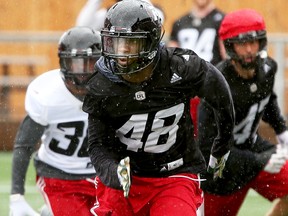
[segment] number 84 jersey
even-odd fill
[[[63,81],[59,70],[54,70],[43,74],[36,78],[28,87],[25,102],[25,108],[30,117],[37,123],[46,127],[46,128],[41,138],[41,144],[36,157],[40,165],[42,164],[50,165],[46,167],[55,168],[61,173],[74,174],[85,174],[90,175],[96,173],[91,163],[87,151],[87,114],[82,111],[82,102],[72,95],[65,85]]]

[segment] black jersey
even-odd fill
[[[217,9],[213,9],[207,16],[202,19],[194,17],[191,13],[185,15],[178,20],[173,24],[170,40],[178,41],[180,47],[184,48],[191,49],[197,53],[200,57],[210,62],[215,65],[222,60],[220,53],[219,43],[218,30],[222,21],[224,17],[224,13]]]
[[[233,99],[235,111],[235,126],[233,132],[234,144],[225,168],[224,175],[224,179],[218,180],[222,183],[215,184],[212,180],[202,184],[203,189],[212,193],[225,194],[230,193],[240,188],[257,175],[264,167],[270,158],[271,154],[275,152],[275,146],[267,141],[263,140],[257,132],[259,125],[261,119],[269,124],[274,130],[278,134],[286,130],[285,121],[280,111],[277,101],[277,97],[273,90],[274,83],[277,66],[276,62],[272,58],[268,58],[263,61],[263,66],[258,68],[256,75],[253,79],[244,79],[238,76],[234,68],[230,62],[230,60],[226,60],[220,63],[217,67],[223,74],[229,84]],[[213,114],[209,106],[204,101],[200,103],[199,112],[199,140],[200,148],[204,154],[205,158],[209,158],[211,143],[217,132],[215,125],[210,123],[213,118]]]
[[[230,149],[229,142],[231,137],[234,120],[233,106],[228,86],[223,76],[214,66],[198,57],[193,51],[176,48],[163,48],[158,57],[158,62],[152,76],[148,81],[138,85],[133,85],[121,80],[101,64],[103,57],[97,63],[99,72],[93,76],[89,83],[89,91],[84,101],[83,110],[89,113],[89,150],[92,162],[102,182],[107,185],[116,188],[120,188],[116,172],[118,162],[125,157],[130,155],[130,162],[133,175],[155,177],[166,176],[181,172],[198,173],[205,169],[205,164],[202,154],[193,139],[193,126],[190,115],[189,106],[190,99],[196,95],[203,98],[220,113],[218,121],[223,127],[220,131],[219,138],[212,150],[212,154],[216,157],[221,157]]]

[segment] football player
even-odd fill
[[[87,126],[88,128],[87,114],[82,111],[82,101],[87,91],[86,84],[94,71],[94,66],[101,54],[101,42],[100,33],[86,27],[74,27],[65,32],[60,38],[58,52],[60,68],[44,73],[31,82],[27,89],[25,101],[25,107],[27,115],[21,124],[15,139],[13,155],[12,182],[12,189],[10,199],[10,212],[12,216],[25,215],[35,215],[36,213],[25,200],[24,195],[24,185],[27,168],[32,154],[39,140],[41,139],[41,145],[34,158],[34,164],[36,168],[37,176],[37,184],[45,200],[46,204],[54,216],[73,215],[91,215],[90,210],[95,201],[95,187],[94,183],[95,171],[90,161],[87,151]]]
[[[183,48],[191,49],[197,53],[201,57],[215,65],[225,58],[225,49],[223,43],[219,39],[218,31],[225,14],[221,10],[217,8],[212,0],[193,0],[193,6],[192,10],[188,13],[184,15],[174,22],[171,33],[170,37],[169,46],[177,46]],[[191,111],[191,115],[195,126],[194,129],[194,136],[197,136],[197,111],[200,101],[198,97],[196,97],[190,100]]]
[[[196,215],[196,211],[202,202],[202,191],[198,174],[207,168],[201,152],[193,137],[193,126],[189,111],[189,101],[191,97],[197,95],[203,98],[213,107],[218,118],[219,130],[219,135],[211,149],[210,171],[214,173],[215,178],[221,177],[229,152],[234,122],[234,111],[229,88],[223,76],[214,66],[200,58],[191,50],[176,48],[166,48],[161,41],[163,34],[161,21],[152,5],[140,0],[124,0],[117,3],[109,9],[101,34],[102,48],[102,56],[96,63],[98,73],[93,75],[89,82],[89,91],[84,99],[83,110],[89,114],[88,139],[90,157],[97,174],[97,198],[98,202],[94,209],[96,215],[168,215]]]
[[[224,19],[219,30],[220,37],[224,42],[226,51],[230,58],[219,63],[217,67],[224,75],[230,87],[234,103],[235,111],[235,126],[233,132],[234,142],[229,159],[226,164],[222,179],[212,180],[212,176],[207,174],[203,177],[209,180],[202,183],[202,187],[205,193],[204,200],[206,215],[220,216],[235,216],[237,213],[249,189],[253,189],[262,196],[270,201],[277,200],[268,215],[288,215],[288,165],[287,163],[288,133],[286,129],[286,123],[280,111],[277,101],[277,96],[273,90],[277,68],[277,64],[272,58],[267,55],[267,39],[265,23],[263,17],[256,11],[249,9],[242,9],[227,14]],[[209,159],[211,145],[215,136],[217,136],[217,129],[213,120],[213,112],[207,103],[203,101],[200,105],[199,114],[199,145],[206,159]],[[278,139],[277,146],[262,138],[258,133],[259,124],[261,119],[269,124],[274,130]]]
[[[193,0],[193,7],[191,11],[181,17],[173,23],[170,39],[169,46],[177,46],[183,48],[191,49],[197,53],[200,57],[210,62],[215,65],[222,60],[225,56],[225,50],[223,45],[219,39],[218,30],[223,19],[225,14],[215,6],[213,0]]]

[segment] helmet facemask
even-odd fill
[[[148,32],[118,33],[114,34],[104,30],[100,33],[102,33],[102,45],[103,49],[102,54],[108,59],[109,64],[114,62],[118,71],[114,71],[115,74],[128,74],[137,72],[150,65],[152,61],[155,56],[157,51],[151,49],[151,42],[149,42],[148,36]]]
[[[78,99],[83,100],[87,90],[86,86],[88,81],[94,72],[94,66],[96,62],[101,56],[101,40],[100,33],[86,27],[75,27],[63,34],[59,42],[58,53],[61,74],[64,82],[69,91]]]
[[[78,57],[60,57],[60,63],[61,71],[63,74],[65,80],[68,79],[74,82],[77,86],[81,87],[86,85],[87,81],[91,76],[94,71],[94,66],[99,57],[88,57],[80,56]]]
[[[256,11],[252,9],[242,9],[226,14],[224,18],[221,23],[219,30],[219,36],[221,40],[223,40],[226,51],[229,57],[240,64],[244,69],[254,69],[260,63],[259,60],[263,62],[262,59],[267,57],[267,44],[266,29],[265,22],[262,16]],[[254,41],[259,41],[259,48],[258,52],[250,57],[256,59],[252,62],[247,63],[243,59],[243,57],[237,55],[234,49],[234,43],[244,43]]]
[[[87,92],[86,86],[88,81],[94,72],[94,66],[99,57],[85,57],[81,56],[83,57],[62,57],[60,58],[60,62],[61,70],[64,82],[67,87],[77,98],[82,100],[83,95]]]
[[[235,37],[229,38],[225,40],[224,41],[224,45],[227,53],[229,57],[240,64],[242,68],[247,69],[253,69],[257,67],[258,64],[262,62],[260,58],[266,58],[267,56],[267,44],[266,31],[250,31],[239,35]],[[233,43],[243,43],[255,41],[258,40],[259,42],[259,51],[255,54],[250,57],[254,59],[252,62],[245,62],[244,57],[240,56],[235,52],[234,48]]]

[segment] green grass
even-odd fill
[[[0,212],[0,216],[9,216],[9,197],[11,186],[11,167],[12,161],[11,152],[0,152]],[[267,211],[271,206],[272,204],[260,196],[255,192],[251,190],[246,198],[244,203],[239,212],[238,216],[264,216]],[[27,201],[34,209],[39,211],[44,202],[36,186],[35,181],[35,171],[31,160],[27,175],[25,187],[26,189],[25,197]]]
[[[266,215],[267,211],[271,208],[272,204],[272,203],[262,197],[254,191],[252,190],[250,190],[242,206],[238,215],[239,216],[262,216]]]
[[[0,152],[0,201],[1,199],[0,206],[0,215],[3,216],[8,216],[9,214],[9,198],[11,187],[11,172],[12,160],[12,156],[11,152]],[[35,170],[31,159],[26,179],[25,188],[25,198],[30,205],[36,210],[40,211],[40,209],[44,203],[44,202],[40,193],[37,188],[36,183],[35,176],[36,178]]]

